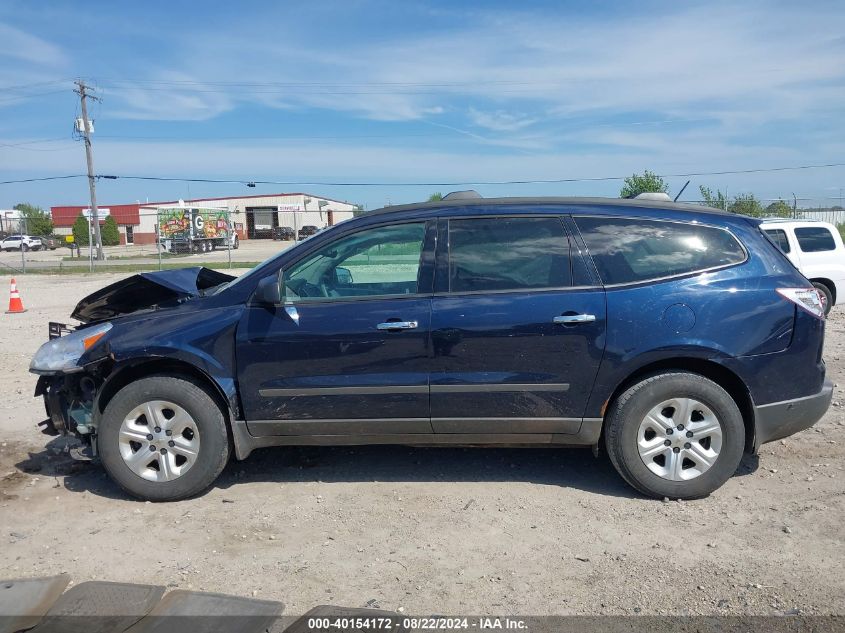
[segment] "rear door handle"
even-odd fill
[[[559,324],[572,324],[594,322],[596,319],[595,315],[589,314],[572,314],[568,315],[555,316],[552,323]]]
[[[415,329],[419,326],[417,321],[390,321],[377,324],[377,330],[400,330]]]

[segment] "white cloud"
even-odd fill
[[[4,23],[0,23],[0,41],[2,45],[0,49],[0,57],[5,57],[32,64],[47,66],[59,66],[64,64],[66,60],[65,56],[59,47],[45,40]]]
[[[529,126],[536,122],[536,118],[525,116],[526,115],[512,113],[501,110],[491,112],[481,111],[474,108],[469,108],[469,116],[471,120],[475,125],[495,131],[504,132],[511,132],[520,130]]]
[[[705,116],[713,121],[710,133],[726,137],[774,121],[805,119],[845,109],[845,42],[839,34],[845,24],[845,9],[831,4],[808,13],[804,7],[723,4],[680,5],[662,14],[608,21],[606,15],[583,17],[559,14],[483,11],[444,30],[409,29],[375,38],[353,37],[339,46],[325,46],[320,40],[308,39],[306,26],[277,38],[271,21],[252,17],[221,34],[194,29],[181,35],[172,71],[197,81],[235,81],[257,84],[223,92],[206,92],[198,86],[146,93],[140,86],[114,97],[127,102],[110,113],[133,118],[205,120],[249,102],[275,108],[310,108],[347,113],[376,121],[438,120],[458,128],[476,126],[497,133],[496,142],[537,146],[543,127],[588,117],[587,126],[605,125],[622,117],[695,119]],[[149,79],[160,79],[163,75],[150,72]],[[661,129],[664,139],[673,130]],[[274,89],[270,82],[284,82]],[[529,128],[534,138],[524,136]]]

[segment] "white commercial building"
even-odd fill
[[[139,234],[155,234],[156,209],[176,206],[182,203],[187,207],[219,208],[229,211],[231,221],[242,239],[271,239],[274,227],[289,227],[296,230],[309,225],[316,226],[318,229],[334,225],[342,221],[352,218],[357,205],[307,193],[283,193],[262,195],[219,198],[207,198],[141,205],[139,211],[140,224],[135,234],[136,242]]]

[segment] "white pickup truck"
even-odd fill
[[[839,232],[835,226],[825,222],[812,220],[766,219],[759,226],[787,256],[800,271],[824,295],[826,314],[837,302],[837,298],[845,292],[845,247]]]

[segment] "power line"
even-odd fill
[[[73,175],[63,175],[59,176],[37,177],[24,179],[0,181],[0,185],[9,184],[13,184],[48,181],[81,178],[87,177],[83,174],[75,174]]]
[[[22,94],[13,96],[9,98],[0,99],[0,103],[8,103],[17,101],[21,101],[32,98],[42,96],[68,92],[64,89],[60,90],[53,90],[44,92],[27,94]]]
[[[232,140],[265,140],[269,141],[278,140],[337,140],[415,138],[442,137],[450,137],[454,134],[438,133],[422,133],[416,134],[363,135],[348,135],[340,136],[324,135],[302,136],[216,136],[212,137],[206,136],[184,136],[176,137],[172,136],[140,135],[108,135],[98,134],[98,138],[134,140],[165,140],[177,142],[182,141],[208,141],[212,142]]]
[[[247,181],[256,184],[293,186],[298,185],[327,186],[461,186],[470,185],[502,185],[549,184],[623,180],[629,176],[603,176],[597,177],[547,179],[506,180],[500,181],[458,181],[436,182],[343,182],[321,181],[275,181],[253,180]],[[686,177],[740,174],[802,170],[845,166],[845,163],[833,163],[829,164],[793,166],[793,167],[764,168],[741,170],[727,170],[708,172],[694,172],[678,174],[659,174],[663,177]],[[248,182],[243,180],[163,177],[145,176],[99,176],[104,178],[133,180],[190,182],[207,183],[232,184]]]
[[[96,174],[95,179],[152,181],[169,182],[189,182],[213,184],[242,184],[283,185],[288,186],[301,185],[324,186],[358,186],[362,187],[377,186],[390,187],[491,185],[555,184],[564,183],[611,181],[623,180],[630,175],[550,179],[534,179],[487,181],[481,180],[426,182],[371,182],[319,181],[312,180],[296,181],[287,181],[248,179],[231,179],[197,178],[126,175]],[[657,175],[666,178],[672,178],[763,173],[817,169],[839,167],[845,167],[845,163],[822,164],[736,170],[705,171],[681,173],[666,173]],[[81,174],[2,181],[0,184],[10,184],[87,177]]]
[[[391,90],[355,90],[351,89],[343,90],[330,87],[331,89],[312,90],[304,95],[296,95],[293,88],[239,90],[240,94],[255,95],[283,95],[312,97],[317,96],[358,95],[428,95],[461,94],[444,90],[401,89]],[[173,92],[176,87],[150,87],[126,85],[124,86],[111,86],[123,90],[128,90],[133,88],[147,92]],[[228,88],[196,88],[190,87],[190,93],[232,94],[232,90]],[[530,87],[521,89],[497,89],[495,94],[519,94],[535,92]]]
[[[54,137],[56,138],[38,139],[20,142],[0,144],[0,147],[10,147],[14,148],[23,146],[57,141],[70,140],[68,137]]]
[[[334,87],[339,86],[346,87],[367,86],[388,87],[392,86],[403,87],[460,87],[480,85],[560,85],[564,80],[556,81],[495,80],[485,80],[450,82],[371,82],[367,81],[341,82],[264,82],[230,81],[174,80],[163,80],[106,78],[101,80],[101,85],[118,84],[145,84],[167,86],[217,86],[229,88],[236,87],[283,87],[288,88],[311,87]]]
[[[65,83],[69,83],[70,79],[57,79],[48,81],[29,83],[3,87],[4,91],[27,89],[35,87]]]

